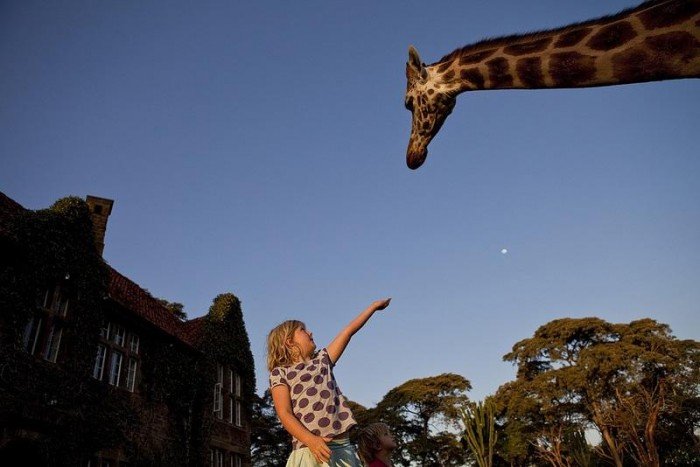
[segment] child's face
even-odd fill
[[[385,430],[379,437],[379,446],[380,450],[390,451],[394,450],[397,446],[393,436],[389,430]]]
[[[301,357],[305,359],[306,358],[312,355],[316,347],[316,346],[313,340],[313,334],[304,327],[300,327],[302,328],[298,328],[294,331],[293,340],[292,338],[293,343],[297,345],[301,352]]]

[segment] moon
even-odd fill
[[[504,255],[508,253],[508,249],[504,248],[502,250],[501,248],[501,253]]]

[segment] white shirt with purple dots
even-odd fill
[[[345,432],[357,424],[347,403],[347,399],[339,389],[332,371],[333,365],[326,348],[318,352],[308,361],[285,367],[274,367],[270,374],[270,388],[283,384],[289,387],[292,411],[298,420],[313,434],[324,437],[334,437]],[[299,449],[305,447],[298,439],[293,439],[293,449]]]

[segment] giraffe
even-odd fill
[[[457,95],[467,91],[503,89],[573,88],[616,85],[662,80],[700,77],[700,0],[652,0],[614,15],[541,32],[485,40],[456,50],[431,65],[423,64],[414,46],[409,47],[409,58],[406,66],[407,88],[404,105],[412,114],[412,126],[406,159],[409,168],[418,169],[427,157],[427,147],[455,106]]]

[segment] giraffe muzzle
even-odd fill
[[[413,149],[410,144],[407,152],[406,161],[408,168],[415,170],[419,168],[423,164],[427,157],[428,152],[426,147]]]

